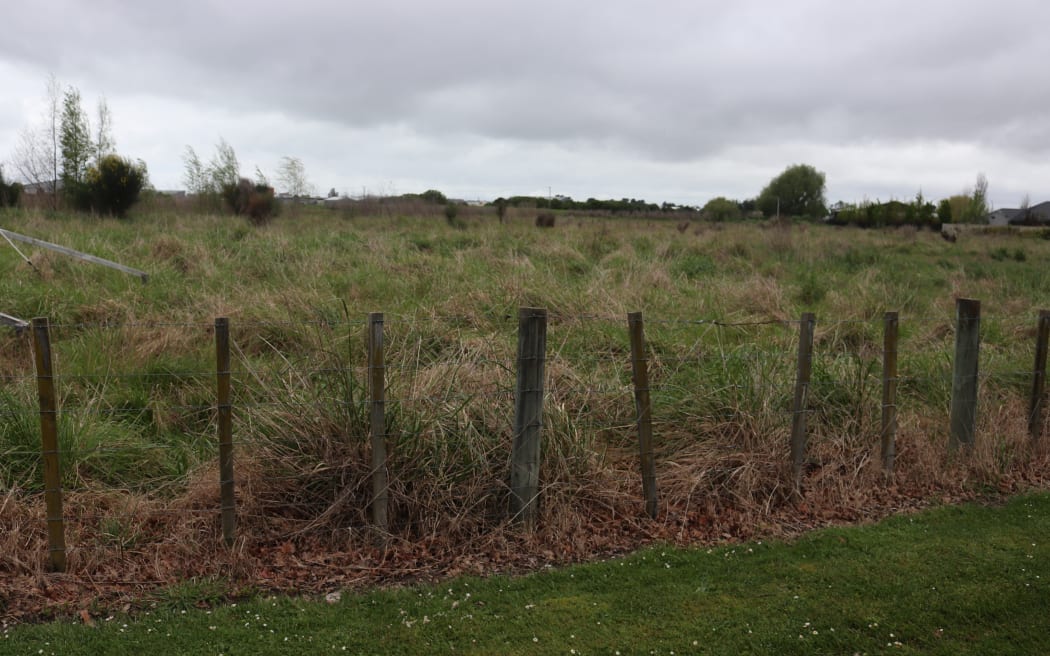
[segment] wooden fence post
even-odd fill
[[[897,409],[896,402],[898,378],[898,330],[899,318],[897,312],[886,312],[884,318],[883,382],[882,391],[881,436],[881,454],[884,474],[888,476],[893,474],[896,454],[895,443],[897,427]]]
[[[954,452],[961,446],[968,448],[974,446],[978,385],[980,326],[980,301],[960,298],[956,301],[957,309],[956,341],[950,412],[950,426],[949,449]]]
[[[51,567],[54,571],[65,572],[67,564],[64,531],[63,501],[58,440],[56,398],[52,366],[52,355],[50,343],[49,322],[48,318],[33,318],[32,324],[39,399],[42,446],[42,454],[44,465],[44,490],[49,551]]]
[[[217,416],[219,449],[221,522],[224,543],[229,547],[233,545],[236,537],[236,515],[232,427],[231,382],[231,366],[228,318],[215,318],[215,328],[217,367]]]
[[[805,458],[807,437],[806,432],[806,416],[812,364],[812,354],[815,323],[815,315],[811,313],[804,313],[801,318],[800,325],[796,383],[793,404],[793,412],[791,438],[791,453],[793,474],[796,488],[801,484],[801,479]]]
[[[510,509],[512,516],[524,522],[530,527],[534,525],[538,510],[538,494],[544,382],[547,315],[546,309],[532,308],[521,308],[519,312],[518,341],[518,363],[515,402],[514,436],[512,448]]]
[[[372,517],[375,528],[382,534],[388,533],[388,476],[387,465],[385,403],[385,364],[383,331],[384,313],[370,313],[368,319],[367,360],[370,401],[370,436],[372,451],[371,463],[372,467]]]
[[[628,314],[629,333],[632,356],[632,369],[636,407],[641,473],[646,512],[652,519],[657,516],[658,504],[651,418],[652,414],[643,319],[642,312]]]
[[[1039,315],[1035,353],[1035,361],[1029,411],[1029,433],[1032,439],[1037,439],[1041,436],[1043,428],[1043,418],[1045,403],[1045,386],[1047,366],[1048,338],[1050,334],[1050,311],[1042,310]]]

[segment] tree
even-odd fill
[[[200,196],[205,195],[212,191],[209,178],[199,157],[195,151],[191,146],[187,145],[183,155],[184,171],[183,182],[188,193]]]
[[[968,214],[973,203],[972,198],[968,193],[953,195],[946,200],[951,210],[951,215],[953,223],[960,223],[968,221]]]
[[[0,165],[0,208],[17,206],[19,201],[22,190],[22,185],[16,182],[7,183],[4,178],[2,165]]]
[[[256,165],[255,170],[255,185],[260,186],[268,187],[270,186],[268,178],[258,165]]]
[[[59,127],[60,105],[60,86],[56,77],[52,72],[49,77],[47,88],[47,105],[45,119],[45,136],[50,146],[51,179],[50,177],[53,206],[57,209],[58,202],[57,193],[57,185],[59,178]]]
[[[312,187],[307,180],[303,163],[298,157],[283,156],[278,169],[277,179],[286,193],[296,198],[312,195]]]
[[[46,91],[46,106],[40,122],[36,125],[27,126],[20,132],[12,159],[14,167],[22,179],[35,186],[40,190],[51,194],[52,207],[57,208],[57,187],[59,158],[58,154],[59,142],[60,101],[61,91],[56,78],[53,74],[49,76]]]
[[[111,153],[105,156],[95,165],[90,166],[85,173],[84,186],[85,192],[84,197],[88,202],[90,209],[98,213],[124,217],[129,209],[138,200],[141,190],[148,185],[148,174],[145,164],[141,161],[136,163]]]
[[[235,194],[240,180],[239,163],[233,149],[224,139],[220,138],[216,151],[206,167],[192,146],[186,146],[183,156],[184,171],[183,182],[189,194],[195,195],[199,207],[214,210],[221,209],[223,195]]]
[[[1029,222],[1031,211],[1030,213],[1031,202],[1029,193],[1025,193],[1020,203],[1017,219],[1018,222],[1026,224]]]
[[[97,165],[107,155],[114,153],[116,147],[115,140],[112,135],[112,117],[105,98],[100,98],[97,107],[97,121],[94,132],[94,137],[92,146],[94,151],[94,160]]]
[[[419,195],[422,200],[428,203],[447,205],[448,199],[442,192],[433,189],[429,189]]]
[[[239,169],[239,163],[232,147],[221,137],[216,147],[216,152],[209,164],[207,174],[214,189],[220,189],[237,186],[240,178]]]
[[[717,197],[708,201],[704,206],[701,211],[704,217],[709,220],[719,222],[741,219],[741,212],[737,202],[729,200],[724,197]]]
[[[950,199],[942,199],[938,205],[937,210],[937,221],[942,224],[951,224],[953,217],[953,209]]]
[[[84,181],[89,161],[94,153],[89,122],[86,114],[82,109],[80,92],[75,87],[69,86],[63,97],[59,139],[61,154],[61,177],[65,194],[72,199],[80,192],[80,186]]]
[[[796,164],[788,167],[779,175],[771,180],[758,196],[756,203],[759,209],[768,216],[778,214],[816,218],[826,214],[825,189],[825,175],[808,164]]]
[[[967,222],[974,223],[987,223],[990,209],[987,201],[988,181],[984,173],[978,173],[970,203],[966,216]]]

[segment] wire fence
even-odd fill
[[[659,510],[660,474],[671,455],[700,444],[724,447],[761,438],[776,446],[796,492],[803,493],[810,452],[823,441],[846,440],[872,445],[887,476],[894,470],[896,424],[910,408],[943,415],[954,448],[973,446],[977,406],[1010,398],[1024,405],[1031,438],[1044,433],[1047,334],[1050,315],[963,318],[887,316],[857,320],[792,319],[756,321],[560,315],[524,308],[519,317],[493,322],[458,316],[409,317],[374,315],[359,321],[66,324],[38,320],[6,358],[10,368],[0,378],[0,479],[6,489],[42,505],[52,567],[64,570],[68,553],[89,561],[99,553],[133,548],[157,528],[190,521],[234,544],[240,524],[262,522],[287,535],[329,524],[383,535],[441,530],[442,517],[468,515],[486,521],[537,521],[540,499],[572,494],[574,478],[608,461],[633,462],[646,510],[654,518]],[[981,346],[980,357],[966,350],[970,337]]]

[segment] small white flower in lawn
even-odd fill
[[[534,636],[532,640],[534,643],[538,643],[538,637],[536,637]]]

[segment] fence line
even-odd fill
[[[541,493],[540,452],[548,421],[561,421],[596,432],[636,433],[645,513],[658,516],[655,429],[674,426],[677,406],[687,409],[689,403],[709,403],[715,413],[723,402],[730,418],[756,413],[752,406],[734,406],[740,392],[781,392],[763,402],[762,415],[790,419],[790,444],[784,447],[798,494],[803,494],[809,423],[838,410],[832,395],[840,388],[871,405],[844,409],[878,430],[882,470],[891,477],[896,459],[896,424],[901,404],[910,400],[908,384],[931,382],[951,389],[951,445],[972,447],[977,437],[975,420],[979,389],[990,381],[1032,384],[1028,400],[1028,431],[1035,440],[1045,424],[1046,343],[1050,312],[1039,312],[1033,369],[979,370],[980,327],[990,320],[979,315],[979,303],[960,299],[955,324],[956,354],[933,368],[943,368],[943,375],[910,375],[898,334],[901,324],[921,322],[890,311],[880,319],[821,321],[808,312],[798,320],[750,321],[643,319],[641,312],[615,318],[619,343],[607,353],[569,357],[546,351],[547,319],[564,322],[566,317],[527,307],[519,313],[517,363],[488,357],[448,364],[441,357],[465,353],[462,344],[426,344],[400,332],[405,326],[467,320],[454,317],[415,317],[393,322],[392,341],[416,360],[392,363],[385,355],[384,330],[392,321],[375,312],[366,321],[231,323],[226,318],[204,323],[94,324],[104,330],[165,327],[207,328],[217,341],[215,370],[55,373],[50,359],[53,329],[82,329],[93,324],[49,324],[45,318],[32,323],[37,375],[3,375],[0,416],[21,421],[33,413],[14,404],[7,388],[37,380],[42,446],[39,451],[23,446],[2,451],[4,456],[42,461],[51,567],[62,571],[66,566],[64,518],[89,521],[138,516],[135,512],[91,514],[62,511],[62,492],[82,490],[84,457],[185,450],[183,445],[147,443],[112,446],[80,444],[62,418],[142,416],[164,413],[179,415],[169,421],[189,421],[182,413],[206,414],[194,421],[217,424],[220,501],[218,508],[169,511],[146,509],[145,514],[220,514],[224,543],[235,544],[237,515],[233,450],[253,443],[235,435],[234,420],[251,422],[257,409],[340,408],[367,418],[371,463],[370,518],[379,536],[391,532],[388,503],[400,500],[398,486],[405,482],[389,467],[392,442],[428,435],[426,422],[446,413],[474,412],[480,403],[499,405],[497,427],[511,438],[511,481],[505,482],[510,514],[534,526]],[[231,361],[231,335],[259,326],[300,327],[338,325],[368,327],[363,363],[349,358],[337,366],[312,366],[313,356],[298,364],[275,349],[276,363],[252,363],[241,353],[238,368]],[[122,382],[141,380],[201,383],[201,395],[215,376],[214,402],[163,404],[151,389],[140,407],[105,406],[105,400],[93,405],[83,391],[103,393]],[[816,338],[839,325],[882,326],[883,348],[856,349],[832,337],[829,353]],[[798,344],[793,351],[786,343],[792,332],[783,333],[784,348],[722,345],[721,336],[730,330],[736,339],[747,338],[747,328],[766,326],[797,330]],[[696,341],[685,356],[668,349],[663,328],[717,327],[719,345],[703,348]],[[287,386],[267,390],[266,382],[323,382],[330,377],[346,379],[347,398],[305,389],[310,398],[291,395]],[[574,377],[561,378],[557,366],[581,364],[617,378],[607,386],[580,385]],[[447,365],[452,371],[440,377],[448,394],[416,393],[421,375]],[[487,368],[506,376],[517,367],[517,382],[478,384],[464,369]],[[588,404],[618,401],[624,410],[588,424]],[[316,504],[291,502],[269,506],[304,512],[315,510]],[[404,413],[433,404],[435,417],[424,414],[414,421]],[[325,464],[332,480],[343,484],[344,467]],[[576,322],[612,322],[613,318],[581,314]],[[788,388],[792,354],[796,356],[793,395]],[[545,408],[545,398],[565,402],[565,408]],[[657,333],[646,340],[645,322]],[[55,383],[71,388],[59,397]],[[60,459],[72,478],[64,482]],[[439,349],[422,359],[419,354],[435,346]],[[398,526],[422,523],[405,517]],[[435,434],[447,434],[437,423]]]

